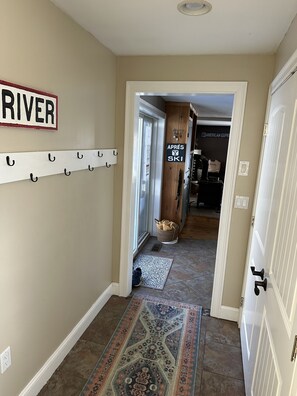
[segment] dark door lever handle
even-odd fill
[[[265,277],[264,281],[255,281],[255,286],[254,291],[257,296],[261,293],[260,292],[259,287],[263,287],[264,291],[266,291],[267,287],[267,280]]]
[[[264,278],[264,268],[260,271],[256,271],[254,266],[252,266],[250,267],[253,275],[256,276],[260,276],[263,281]]]

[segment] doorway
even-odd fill
[[[133,254],[132,244],[134,229],[133,209],[135,205],[135,187],[132,176],[133,162],[133,149],[135,149],[135,133],[137,129],[139,101],[141,95],[152,95],[161,96],[166,94],[174,96],[184,94],[194,95],[198,93],[229,94],[235,95],[229,144],[230,150],[226,166],[226,176],[223,198],[223,209],[221,215],[222,220],[219,232],[216,264],[211,311],[212,316],[238,321],[238,312],[228,311],[222,304],[222,299],[229,233],[236,175],[234,171],[237,167],[246,93],[247,83],[243,82],[127,82],[126,99],[125,147],[124,158],[124,169],[122,213],[120,276],[120,295],[127,296],[131,291],[131,285]]]

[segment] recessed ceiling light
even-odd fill
[[[208,2],[204,0],[184,0],[177,5],[178,10],[182,13],[186,15],[193,16],[202,15],[208,13],[212,8],[211,4]]]

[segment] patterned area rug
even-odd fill
[[[173,261],[173,259],[163,257],[141,254],[137,256],[137,257],[133,265],[134,269],[138,267],[142,268],[142,277],[141,286],[162,290],[165,284]]]
[[[145,298],[133,297],[115,332],[82,392],[81,396],[101,395],[108,396],[178,396],[189,396],[195,394],[195,380],[198,357],[199,338],[201,315],[201,307],[147,297]]]

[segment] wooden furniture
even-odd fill
[[[190,103],[168,102],[166,105],[166,123],[165,146],[165,152],[163,174],[162,203],[161,214],[162,219],[167,219],[173,221],[178,224],[181,230],[185,222],[188,209],[190,188],[191,168],[191,152],[194,150],[197,119],[197,113]]]

